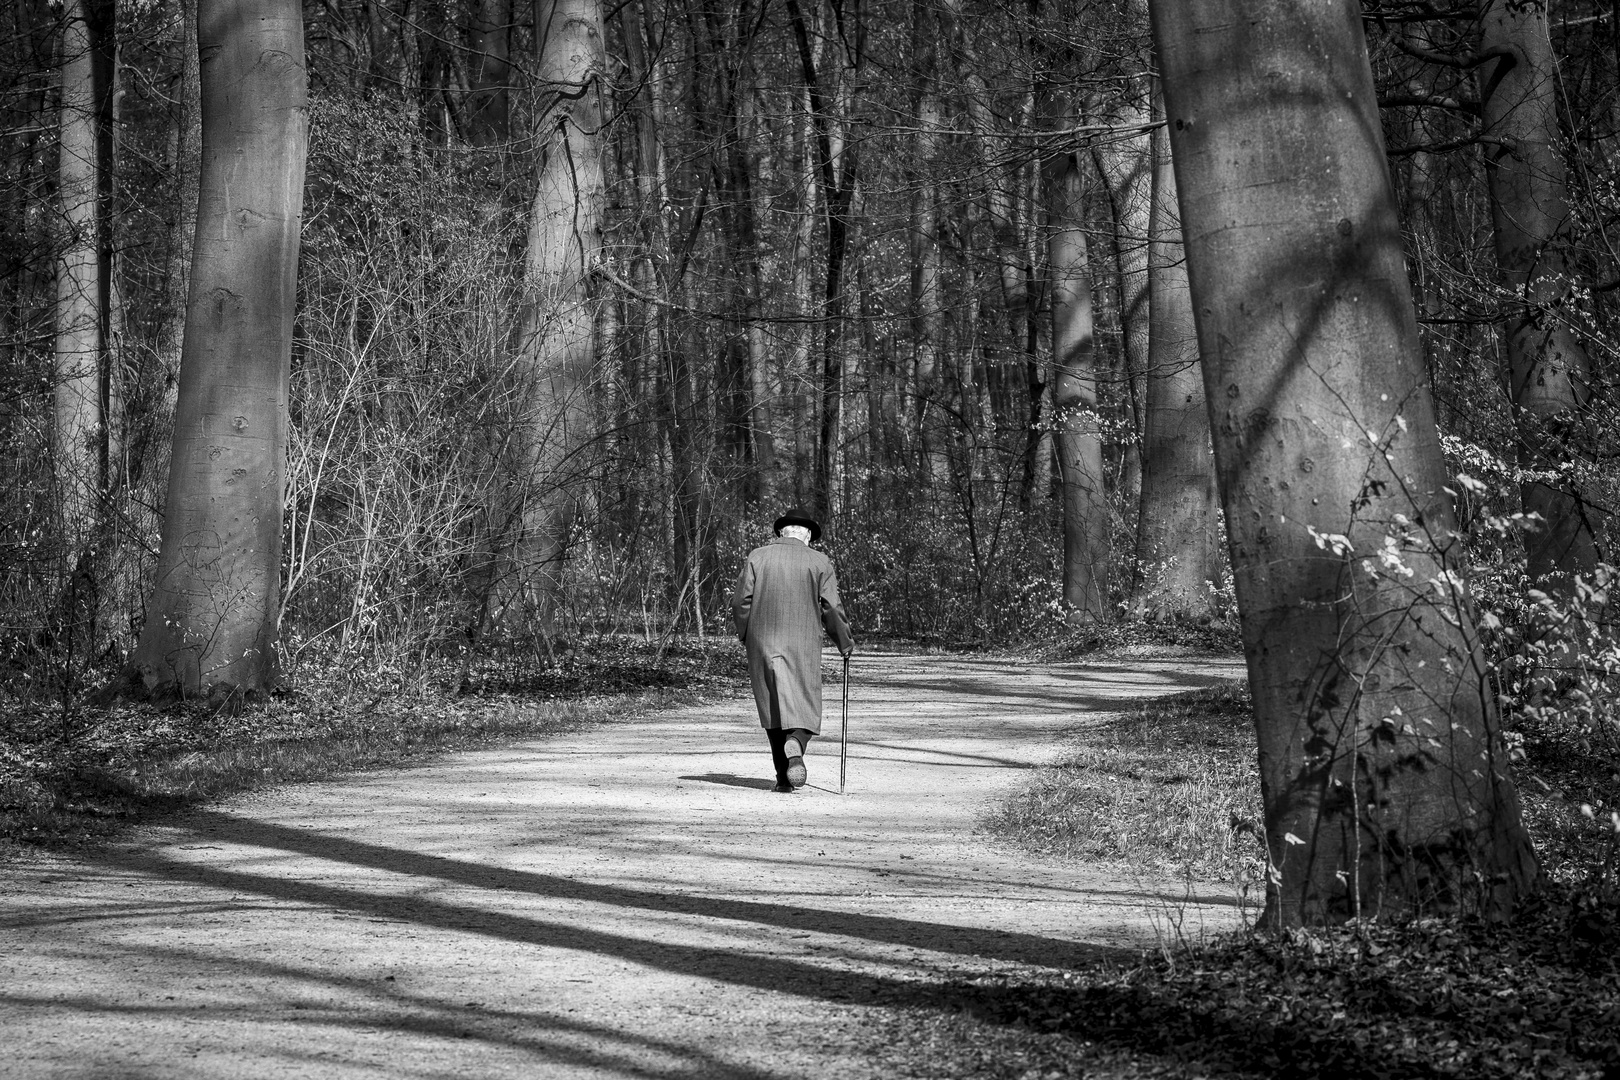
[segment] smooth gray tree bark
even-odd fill
[[[1516,295],[1516,310],[1505,325],[1507,378],[1519,436],[1518,463],[1530,476],[1521,486],[1523,509],[1540,516],[1542,525],[1526,536],[1527,574],[1536,587],[1572,594],[1576,575],[1591,580],[1600,558],[1592,517],[1595,512],[1582,496],[1566,437],[1574,429],[1591,395],[1590,360],[1573,324],[1578,281],[1570,259],[1566,164],[1559,146],[1557,65],[1544,3],[1522,0],[1493,0],[1484,9],[1481,57],[1495,56],[1480,68],[1484,155],[1501,283]]]
[[[1141,488],[1137,535],[1138,579],[1134,607],[1150,618],[1198,617],[1212,612],[1212,584],[1223,577],[1218,518],[1218,495],[1196,331],[1182,240],[1168,133],[1161,126],[1152,135],[1152,199],[1147,230],[1148,332],[1143,383],[1144,419]]]
[[[197,14],[203,110],[198,214],[160,555],[147,616],[132,662],[148,690],[157,693],[263,692],[274,683],[286,461],[288,390],[307,138],[307,89],[301,7],[292,0],[201,0]]]
[[[516,350],[515,370],[522,409],[513,454],[521,524],[504,593],[511,599],[521,599],[537,629],[549,639],[554,633],[563,566],[595,430],[589,396],[595,354],[594,311],[588,280],[599,253],[603,191],[601,78],[606,65],[599,0],[548,0],[536,6],[540,107],[538,111],[539,169],[528,236],[523,307]]]
[[[1089,253],[1084,228],[1082,175],[1074,153],[1057,156],[1046,163],[1048,214],[1048,262],[1052,300],[1054,434],[1062,487],[1063,559],[1063,595],[1072,617],[1083,622],[1107,620],[1112,513],[1105,487],[1101,419],[1098,411],[1095,333]]]
[[[1359,8],[1352,0],[1154,0],[1152,8],[1211,424],[1256,716],[1269,873],[1265,923],[1281,926],[1471,908],[1502,917],[1532,888],[1538,872],[1507,766],[1495,702],[1474,626],[1426,379]]]
[[[102,392],[106,345],[102,315],[104,289],[99,195],[102,183],[96,78],[96,45],[87,0],[71,0],[63,6],[61,25],[57,187],[61,232],[57,256],[53,383],[54,401],[53,456],[59,515],[70,560],[76,560],[88,541],[98,517],[98,500],[106,482],[104,462],[108,423]]]

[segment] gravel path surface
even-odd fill
[[[501,749],[459,754],[422,768],[357,776],[244,797],[155,826],[83,859],[48,857],[12,866],[0,886],[0,1076],[96,1078],[287,1077],[868,1077],[882,1074],[868,1054],[874,1010],[920,1002],[931,979],[1026,964],[1060,966],[1101,950],[1141,947],[1172,914],[1192,931],[1232,926],[1236,910],[1220,895],[1189,901],[1180,883],[1031,860],[992,849],[972,834],[976,814],[1025,770],[1055,754],[1058,736],[1131,698],[1198,687],[1242,674],[1239,662],[1207,659],[1033,664],[1004,659],[858,654],[853,679],[848,794],[838,795],[836,656],[829,653],[826,733],[809,754],[810,785],[790,797],[772,793],[769,754],[748,696]]]

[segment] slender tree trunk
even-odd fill
[[[1405,202],[1400,208],[1402,221],[1408,235],[1413,239],[1411,262],[1419,317],[1439,315],[1442,299],[1435,267],[1430,265],[1426,245],[1433,245],[1443,233],[1433,203],[1445,187],[1435,179],[1443,175],[1443,163],[1448,156],[1420,149],[1404,157],[1396,178],[1405,182]],[[1411,121],[1403,134],[1409,146],[1422,147],[1445,141],[1432,119],[1431,109],[1413,109]],[[1407,87],[1414,97],[1431,97],[1431,84],[1415,76],[1429,67],[1415,57],[1396,58],[1408,73]],[[1428,44],[1419,24],[1410,24],[1395,31],[1412,47],[1423,50]],[[1426,358],[1432,376],[1434,359],[1430,351],[1441,344],[1431,335],[1424,335]]]
[[[1107,195],[1112,228],[1111,274],[1121,336],[1120,371],[1116,378],[1132,431],[1123,448],[1121,495],[1127,500],[1139,493],[1143,466],[1142,436],[1145,426],[1145,376],[1150,333],[1148,232],[1152,201],[1153,155],[1151,135],[1145,129],[1126,136],[1116,136],[1098,143],[1093,155]],[[1132,97],[1115,100],[1098,116],[1116,124],[1145,127],[1152,116],[1147,89],[1132,85]],[[1137,81],[1146,82],[1145,73]]]
[[[1162,126],[1153,132],[1152,204],[1148,228],[1148,337],[1145,369],[1141,489],[1136,558],[1138,574],[1134,607],[1154,618],[1199,616],[1211,612],[1211,583],[1221,576],[1217,515],[1218,501],[1206,403],[1181,234],[1168,135]]]
[[[1021,510],[1026,516],[1045,504],[1052,488],[1053,443],[1051,419],[1053,387],[1046,370],[1053,349],[1052,321],[1049,307],[1051,300],[1050,245],[1044,229],[1036,226],[1041,217],[1045,178],[1040,167],[1031,167],[1028,171],[1026,220],[1031,223],[1026,264],[1029,268],[1030,279],[1026,287],[1026,356],[1027,426],[1024,451],[1025,476],[1021,491]],[[1043,86],[1038,97],[1044,101],[1050,98],[1050,89]]]
[[[913,180],[911,254],[913,403],[912,418],[920,476],[942,482],[948,475],[948,460],[940,444],[943,436],[933,415],[939,382],[944,316],[942,303],[938,184],[936,177],[943,140],[943,116],[938,83],[938,30],[929,0],[912,0],[913,47],[916,58],[916,127],[914,159],[918,168]]]
[[[1568,440],[1575,434],[1590,394],[1590,364],[1584,347],[1569,323],[1576,314],[1576,281],[1569,257],[1569,215],[1564,157],[1557,145],[1557,70],[1544,4],[1522,0],[1492,0],[1483,14],[1483,51],[1500,57],[1481,71],[1486,170],[1495,232],[1495,246],[1502,283],[1523,299],[1524,309],[1506,323],[1507,375],[1518,433],[1520,466],[1538,477],[1521,485],[1524,511],[1541,515],[1542,527],[1526,537],[1527,575],[1537,587],[1571,593],[1575,575],[1591,578],[1600,558],[1589,509],[1575,476],[1560,476],[1573,457]]]
[[[192,694],[205,690],[264,691],[274,682],[286,458],[287,398],[307,129],[302,11],[292,0],[201,0],[198,31],[203,105],[199,208],[161,551],[144,628],[133,661],[148,690]]]
[[[665,189],[665,164],[660,142],[660,127],[664,111],[661,62],[652,58],[648,47],[647,0],[637,0],[624,8],[623,38],[632,79],[643,91],[631,108],[634,124],[633,178],[637,199],[637,218],[646,255],[634,263],[631,275],[643,296],[651,298],[668,289],[671,283],[660,275],[670,267],[670,243]],[[644,359],[638,366],[644,371],[655,422],[653,455],[660,479],[653,490],[671,492],[675,470],[663,448],[670,421],[667,408],[667,366],[670,355],[669,309],[651,299],[639,303],[639,331],[634,339]],[[678,535],[674,524],[672,499],[660,499],[666,511],[666,532],[672,543]]]
[[[1033,313],[1041,298],[1033,293],[1034,263],[1029,234],[1018,210],[1028,183],[1022,176],[1025,156],[1002,131],[992,109],[995,99],[965,19],[962,0],[944,0],[937,13],[942,39],[949,41],[970,122],[985,161],[986,205],[994,241],[993,253],[1010,347],[1024,352],[1024,363],[1016,368],[987,365],[984,384],[993,404],[989,415],[996,422],[1024,426],[1026,434],[1019,491],[1019,503],[1027,509],[1033,493],[1036,454],[1041,443],[1037,433],[1043,392]],[[1020,86],[1016,107],[1018,126],[1028,127],[1037,105],[1038,87],[1033,79]],[[1035,63],[1024,64],[1031,73],[1038,69]]]
[[[109,491],[127,475],[124,458],[125,447],[123,354],[123,312],[115,250],[115,237],[118,168],[117,155],[120,106],[120,50],[116,3],[112,0],[93,0],[91,8],[95,25],[97,165],[98,263],[98,308],[103,358],[99,381],[100,412],[104,418],[98,465],[104,493]],[[105,534],[98,547],[108,547],[113,539]]]
[[[812,300],[813,287],[811,273],[815,234],[815,208],[820,192],[819,174],[815,162],[815,131],[809,94],[801,95],[802,112],[796,135],[796,162],[802,196],[795,226],[791,258],[793,295],[801,322],[794,332],[788,375],[794,389],[794,504],[802,507],[812,504],[817,441],[816,435],[820,428],[820,395],[813,390],[819,383],[814,367],[818,334],[826,329],[811,321],[818,307]]]
[[[848,85],[839,79],[833,102],[828,102],[824,76],[818,69],[809,27],[797,0],[787,0],[787,12],[795,34],[807,96],[822,199],[822,213],[826,234],[826,262],[820,314],[822,319],[819,420],[811,497],[812,509],[824,521],[830,521],[840,435],[843,392],[843,283],[850,236],[850,214],[857,172],[854,151],[845,145],[837,124]]]
[[[1154,0],[1153,12],[1193,298],[1257,724],[1270,877],[1265,922],[1280,926],[1470,907],[1503,916],[1534,885],[1536,867],[1503,752],[1496,709],[1471,617],[1417,330],[1358,6],[1351,0],[1284,6],[1261,0]]]
[[[737,367],[731,389],[736,399],[735,422],[738,446],[745,463],[744,497],[746,502],[773,501],[776,489],[775,440],[772,428],[773,394],[765,364],[763,328],[758,321],[761,274],[753,179],[758,171],[749,122],[752,105],[751,75],[753,35],[759,24],[749,4],[743,3],[721,12],[711,8],[703,13],[710,49],[701,62],[715,73],[717,95],[713,113],[725,157],[715,165],[723,225],[723,247],[732,309],[737,318],[741,339],[730,353],[736,357]]]
[[[101,135],[98,129],[97,44],[88,0],[69,0],[62,13],[59,122],[58,197],[63,232],[58,255],[55,314],[53,463],[66,556],[75,561],[88,542],[98,517],[97,502],[106,485],[105,444],[109,419],[103,408],[102,381],[107,362],[103,301],[106,283],[103,277],[100,200]]]
[[[197,0],[180,0],[180,78],[174,106],[170,159],[175,191],[166,232],[166,257],[152,362],[143,366],[139,375],[143,422],[130,428],[128,441],[129,485],[138,493],[128,506],[139,528],[157,533],[161,528],[161,493],[167,475],[187,307],[188,284],[196,225],[201,154],[201,96],[197,38]]]
[[[175,389],[177,384],[186,315],[187,285],[192,259],[192,245],[195,232],[201,161],[201,91],[197,41],[198,0],[180,0],[181,22],[181,67],[173,140],[173,165],[177,197],[168,231],[168,256],[164,284],[163,324],[159,333],[158,362],[161,368],[157,375],[164,383],[162,412],[172,415]]]
[[[1103,448],[1098,414],[1096,360],[1090,274],[1083,211],[1084,184],[1078,161],[1071,152],[1047,162],[1048,229],[1053,321],[1053,418],[1063,497],[1063,596],[1076,620],[1102,621],[1107,619],[1108,568],[1111,561],[1111,513],[1104,485]]]
[[[734,240],[741,276],[740,296],[746,344],[749,402],[749,430],[754,454],[755,500],[770,506],[778,503],[783,485],[778,450],[779,392],[770,359],[765,326],[758,320],[761,296],[764,290],[756,205],[752,177],[758,172],[757,164],[747,148],[757,143],[763,131],[754,114],[754,88],[745,79],[734,90],[736,121],[731,159],[732,186],[737,195],[737,226]]]
[[[537,8],[538,73],[541,98],[537,126],[541,159],[528,239],[517,364],[525,400],[517,468],[524,492],[521,539],[516,547],[515,575],[536,626],[548,639],[556,634],[556,605],[580,484],[586,474],[586,454],[594,433],[588,395],[594,355],[593,310],[588,293],[589,276],[600,246],[600,224],[604,187],[600,130],[603,120],[599,80],[605,65],[599,0],[544,0]]]
[[[468,37],[469,50],[467,130],[474,146],[487,147],[504,145],[510,137],[508,84],[511,78],[509,53],[512,16],[512,0],[477,0]]]

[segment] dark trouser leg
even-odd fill
[[[786,784],[786,778],[788,763],[784,745],[789,734],[787,730],[776,728],[766,728],[765,732],[769,741],[773,763],[778,781]]]
[[[770,746],[779,788],[792,788],[805,782],[802,761],[802,757],[813,735],[808,729],[790,729],[766,728],[766,733]],[[795,774],[797,785],[790,778],[789,772],[795,762],[799,767]]]

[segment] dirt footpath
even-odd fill
[[[1170,912],[1193,931],[1231,926],[1236,912],[1221,896],[1188,905],[1179,882],[1113,877],[1083,866],[1041,863],[994,851],[972,835],[975,816],[994,795],[1057,750],[1056,738],[1126,699],[1202,686],[1241,674],[1237,662],[1202,660],[1031,665],[999,659],[866,655],[856,656],[847,796],[838,795],[837,676],[828,678],[826,737],[811,746],[809,786],[792,796],[773,794],[769,754],[749,696],[492,751],[459,754],[427,767],[348,778],[236,799],[151,829],[84,860],[40,859],[10,868],[0,889],[0,1076],[96,1078],[287,1077],[874,1077],[882,1072],[862,1051],[863,1023],[884,1007],[915,1003],[940,973],[975,973],[1015,964],[1063,965],[1098,950],[1141,946]]]

